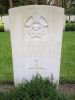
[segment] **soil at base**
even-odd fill
[[[64,93],[71,95],[75,95],[75,84],[62,84],[64,85],[59,85],[59,89]],[[9,83],[0,83],[0,91],[3,91],[1,92],[6,91],[7,91],[14,88],[15,87],[13,83],[13,82]]]

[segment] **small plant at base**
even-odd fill
[[[35,76],[37,77],[33,77],[31,81],[29,81],[25,80],[25,82],[21,84],[20,84],[16,87],[15,88],[15,89],[9,91],[4,93],[3,95],[4,96],[0,98],[0,100],[70,100],[70,99],[66,97],[61,93],[60,94],[56,87],[56,84],[54,84],[51,82],[50,82],[49,78],[43,78],[39,75]]]

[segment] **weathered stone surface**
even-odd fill
[[[52,77],[54,78],[54,82],[59,82],[60,65],[61,55],[62,37],[63,30],[64,24],[64,9],[62,8],[52,6],[42,5],[34,5],[30,6],[25,6],[13,8],[9,10],[10,21],[11,39],[12,49],[13,63],[14,75],[14,79],[15,85],[22,82],[25,78],[26,79],[30,80],[34,74],[34,77],[37,73],[39,74],[43,77]]]

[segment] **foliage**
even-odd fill
[[[57,84],[53,84],[48,78],[42,78],[42,77],[38,75],[35,77],[33,77],[31,81],[24,80],[26,81],[24,83],[19,85],[12,90],[8,91],[4,93],[0,93],[0,100],[70,100],[70,98],[69,97],[64,95],[57,90],[56,85]]]
[[[20,6],[18,5],[22,6],[27,5],[31,5],[34,4],[32,5],[37,4],[44,4],[42,5],[47,4],[47,0],[14,0],[13,2],[14,6]]]
[[[75,31],[75,22],[67,22],[65,27],[65,31]]]
[[[67,7],[66,12],[69,16],[70,15],[75,14],[75,5],[72,3],[75,1],[71,0],[68,0],[67,6],[66,9]]]
[[[0,15],[7,14],[8,12],[9,7],[9,3],[8,0],[0,0]]]
[[[12,3],[12,4],[13,7],[25,5],[32,5],[36,4],[43,5],[49,5],[60,6],[64,8],[65,8],[66,13],[70,15],[71,14],[75,14],[75,5],[74,0],[0,0],[0,14],[7,14],[8,13],[9,5],[12,5],[10,3],[11,1]],[[9,1],[10,1],[10,2],[9,2]]]
[[[4,25],[2,21],[0,19],[0,32],[3,32],[4,30]]]
[[[71,14],[75,14],[75,5],[74,0],[55,0],[53,1],[58,1],[58,6],[63,7],[65,9],[65,13],[71,15]],[[54,0],[50,0],[52,1]],[[54,4],[53,3],[53,5],[54,5]]]

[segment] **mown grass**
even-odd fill
[[[64,83],[75,83],[75,32],[64,32],[63,37],[62,53],[61,64],[61,68],[60,81]],[[8,32],[0,32],[0,81],[11,81],[13,80],[13,76],[12,63],[11,48],[10,37],[10,33]]]
[[[12,63],[11,49],[10,35],[8,32],[0,32],[0,82],[8,81],[12,81],[13,80],[13,76]]]
[[[64,32],[63,37],[62,51],[61,65],[61,73],[60,80],[65,83],[65,82],[68,83],[75,83],[75,32]]]

